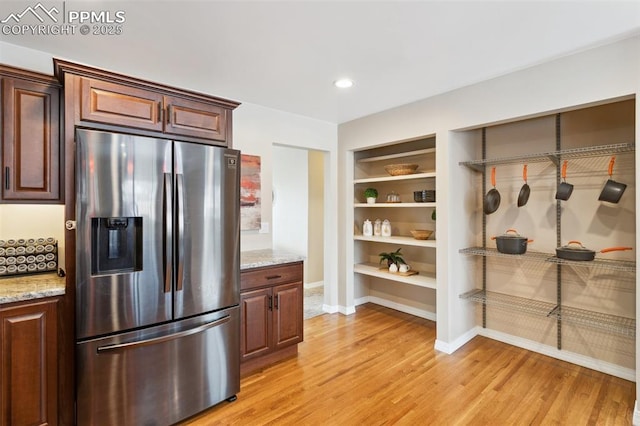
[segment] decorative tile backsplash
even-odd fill
[[[45,272],[57,271],[58,267],[58,244],[56,239],[52,237],[42,238],[26,238],[0,240],[0,276],[24,274],[31,274]]]

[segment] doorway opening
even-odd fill
[[[325,286],[324,269],[324,240],[325,188],[325,170],[326,152],[278,145],[273,145],[273,170],[272,174],[273,184],[272,246],[274,250],[280,250],[304,256],[304,319],[323,314]]]

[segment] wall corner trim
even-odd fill
[[[443,352],[447,354],[451,354],[463,346],[479,334],[479,327],[477,326],[472,329],[468,331],[450,343],[437,339],[436,339],[434,347],[437,351]]]

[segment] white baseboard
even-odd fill
[[[331,305],[323,304],[322,306],[322,310],[327,313],[331,314],[339,312],[339,307],[336,305]]]
[[[386,299],[373,296],[366,296],[362,298],[356,299],[355,304],[357,306],[366,303],[372,303],[376,304],[392,309],[426,319],[433,321],[436,321],[436,313],[420,309],[406,305],[390,301]]]
[[[635,370],[619,366],[614,364],[599,360],[580,354],[564,350],[560,350],[552,346],[545,345],[541,343],[522,338],[497,331],[479,327],[477,327],[479,335],[483,336],[525,349],[578,365],[620,378],[634,382],[636,381]]]
[[[470,330],[450,343],[449,343],[436,339],[434,347],[437,351],[443,352],[447,354],[451,354],[453,353],[472,339],[479,334],[478,329],[480,327],[475,327]]]

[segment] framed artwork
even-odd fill
[[[240,210],[241,230],[260,230],[261,226],[261,161],[260,156],[249,155],[241,154]]]

